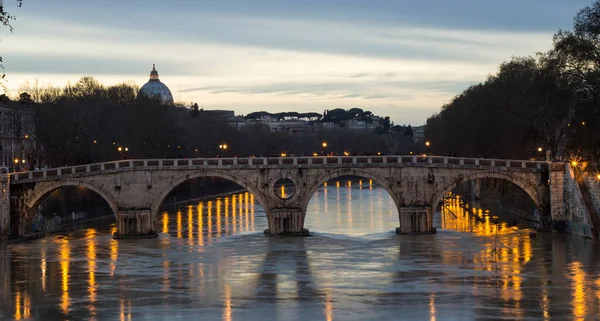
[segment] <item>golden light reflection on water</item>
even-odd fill
[[[435,298],[435,293],[432,293],[430,294],[429,307],[430,321],[436,321],[436,317]]]
[[[330,291],[326,291],[325,306],[325,313],[326,321],[332,321],[333,319],[332,300]]]
[[[585,273],[582,268],[582,264],[577,261],[570,263],[569,276],[573,284],[572,305],[573,310],[572,312],[576,320],[584,320],[586,317],[586,291],[585,287],[586,283],[586,277]]]
[[[59,257],[62,283],[61,284],[62,293],[60,307],[63,313],[66,314],[69,312],[70,303],[69,286],[69,275],[70,253],[70,249],[69,240],[65,238],[58,239],[56,240],[60,243],[59,248]]]
[[[501,222],[491,216],[489,211],[479,208],[471,207],[458,196],[450,195],[442,201],[441,213],[442,219],[442,228],[472,234],[481,238],[482,249],[474,255],[475,270],[483,270],[498,273],[500,293],[500,297],[506,302],[504,313],[514,318],[522,318],[521,302],[523,297],[522,284],[523,280],[522,273],[523,268],[532,258],[532,247],[530,238],[522,235],[516,227],[509,227],[505,222]],[[450,251],[444,253],[448,259],[453,260],[450,256],[457,257]],[[476,285],[472,291],[476,293],[480,290]]]
[[[93,229],[88,229],[86,232],[86,244],[87,242],[86,254],[88,266],[89,275],[88,282],[88,298],[90,302],[88,307],[92,316],[95,316],[96,312],[95,306],[96,298],[96,282],[95,278],[96,266],[96,231]]]
[[[180,210],[178,210],[177,213],[177,238],[182,238],[182,214]]]
[[[203,202],[200,202],[197,207],[198,216],[197,221],[197,226],[198,244],[200,247],[204,246],[203,229]]]
[[[188,206],[188,215],[187,219],[188,223],[188,245],[191,246],[192,246],[194,242],[193,231],[193,206],[189,205],[191,206]]]
[[[15,292],[15,308],[14,319],[17,320],[28,319],[31,315],[30,316],[31,306],[31,299],[29,294],[27,291],[23,292],[20,289]]]
[[[110,245],[109,244],[110,260],[110,276],[114,276],[114,275],[117,265],[118,254],[119,244],[117,240],[111,238]],[[110,234],[113,235],[117,230],[117,226],[112,226]]]
[[[41,262],[40,266],[41,270],[41,279],[42,289],[45,293],[46,289],[46,281],[47,265],[46,248],[45,243],[41,248]]]
[[[231,298],[231,289],[229,284],[225,284],[225,304],[223,314],[223,320],[226,321],[231,321],[232,319]]]
[[[169,221],[169,217],[168,212],[164,212],[162,218],[162,224],[163,222],[162,228],[162,232],[164,233],[168,233]]]

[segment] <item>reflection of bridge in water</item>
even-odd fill
[[[308,203],[316,190],[328,180],[343,176],[357,176],[373,180],[388,192],[398,210],[400,228],[396,231],[401,234],[432,233],[432,213],[444,195],[462,183],[484,178],[494,178],[509,181],[525,191],[531,198],[540,212],[557,220],[565,220],[563,184],[565,169],[564,163],[552,163],[532,161],[410,156],[349,156],[345,157],[304,157],[129,160],[61,168],[6,175],[3,185],[4,194],[0,196],[0,214],[2,218],[0,228],[4,234],[17,235],[27,235],[33,213],[41,200],[51,191],[64,186],[80,186],[99,194],[109,205],[116,217],[119,235],[146,235],[155,233],[159,215],[159,209],[166,196],[177,186],[191,179],[202,177],[218,177],[232,181],[249,191],[263,207],[268,221],[268,233],[275,234],[287,233],[296,235],[308,233],[304,226]],[[279,193],[282,182],[293,185],[294,194],[282,197]],[[550,178],[556,188],[549,189],[547,182]]]
[[[165,234],[156,239],[141,243],[120,242],[91,229],[79,232],[79,237],[53,237],[30,244],[18,244],[10,248],[12,260],[0,262],[0,305],[10,304],[11,309],[2,317],[18,319],[34,318],[40,311],[50,319],[72,318],[77,319],[95,318],[136,319],[136,305],[147,303],[167,311],[198,309],[216,309],[225,321],[243,317],[246,310],[266,302],[267,315],[289,316],[292,307],[304,308],[317,319],[338,319],[346,313],[344,302],[354,302],[351,309],[374,301],[384,308],[367,310],[374,315],[389,316],[388,309],[402,307],[406,316],[419,309],[417,318],[443,316],[444,310],[456,306],[456,300],[470,300],[468,315],[489,316],[493,308],[494,315],[511,319],[563,317],[597,315],[600,284],[595,283],[599,256],[592,248],[572,244],[573,250],[555,238],[547,239],[541,234],[534,240],[505,225],[474,221],[472,211],[464,212],[453,204],[449,205],[458,217],[442,212],[444,232],[437,235],[415,238],[407,236],[383,237],[373,240],[324,236],[302,239],[261,238],[249,233],[261,230],[268,222],[248,192],[235,194],[183,207],[179,211],[159,213],[159,230]],[[349,182],[333,182],[320,189],[315,197],[323,204],[326,193],[330,200],[343,199]],[[324,216],[319,219],[326,226],[337,225],[338,205],[330,203],[327,223]],[[342,202],[340,212],[351,211],[355,222],[371,214]],[[366,196],[373,186],[352,182],[352,186]],[[389,207],[376,207],[377,219],[387,216]],[[389,197],[383,193],[384,198],[375,200],[375,204],[386,204]],[[497,251],[493,251],[496,228],[498,228]],[[366,248],[358,257],[353,251]],[[380,195],[381,188],[376,186],[374,195]]]

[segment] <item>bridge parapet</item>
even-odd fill
[[[11,197],[19,200],[20,207],[11,206],[12,216],[18,223],[10,226],[19,226],[18,234],[25,231],[39,203],[53,190],[66,186],[78,186],[92,191],[101,196],[112,209],[118,223],[118,231],[121,235],[154,233],[157,214],[166,197],[178,186],[189,180],[204,177],[215,177],[228,180],[248,190],[264,208],[269,224],[269,233],[305,234],[304,221],[309,201],[315,192],[328,180],[344,176],[357,176],[373,180],[388,192],[399,211],[400,233],[428,233],[432,232],[432,215],[443,195],[464,182],[487,178],[503,179],[517,185],[526,192],[540,209],[544,209],[549,202],[548,186],[545,177],[552,163],[536,161],[408,155],[378,155],[369,156],[265,157],[231,158],[141,159],[134,159],[47,169],[5,175],[10,186],[8,192]],[[279,180],[289,180],[295,185],[295,193],[288,198],[281,198],[276,194],[274,186]],[[559,203],[562,199],[558,194],[552,199]],[[12,236],[17,229],[11,227]],[[0,218],[9,215],[2,212]]]
[[[421,166],[479,168],[493,168],[517,170],[544,170],[549,168],[549,163],[544,161],[515,160],[430,156],[401,155],[381,156],[328,156],[294,157],[260,157],[238,158],[195,158],[173,159],[134,159],[47,169],[9,174],[11,178],[11,184],[19,184],[27,182],[54,179],[65,176],[98,174],[105,172],[113,172],[127,170],[180,169],[227,169],[270,168],[276,167],[285,168],[296,168],[343,167],[347,166],[358,167],[390,167]]]

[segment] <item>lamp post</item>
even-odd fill
[[[429,152],[430,142],[428,141],[425,142],[426,150],[426,155],[429,155]]]
[[[225,155],[227,150],[229,146],[226,144],[221,144],[220,143],[219,148],[223,154],[224,155]]]
[[[122,159],[126,159],[128,150],[128,147],[122,147],[120,145],[117,149],[117,150],[120,154]]]
[[[327,146],[328,146],[327,142],[322,142],[323,154],[325,156],[327,156],[326,151]]]
[[[539,154],[539,160],[543,160],[543,154],[542,156],[543,149],[542,147],[538,147],[537,150]]]

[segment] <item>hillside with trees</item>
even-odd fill
[[[417,152],[419,147],[412,142],[412,135],[405,135],[406,127],[397,126],[384,132],[372,131],[353,131],[345,128],[323,131],[308,131],[300,133],[272,132],[266,124],[258,122],[238,129],[228,122],[211,118],[210,113],[197,113],[197,103],[190,106],[179,104],[172,106],[164,105],[155,100],[135,96],[139,89],[134,83],[124,83],[106,87],[92,77],[83,77],[77,83],[61,88],[52,87],[40,88],[36,83],[24,85],[18,97],[14,97],[12,103],[7,96],[0,97],[6,104],[22,108],[34,124],[35,132],[27,134],[36,141],[37,149],[28,155],[27,164],[46,164],[50,166],[73,165],[127,158],[226,157],[241,156],[275,156],[283,153],[291,155],[335,154],[343,156],[344,152],[355,154],[395,154]],[[320,113],[304,113],[286,112],[270,114],[263,111],[246,115],[247,120],[268,116],[283,120],[324,121]],[[350,109],[348,113],[357,116],[371,113]],[[325,115],[342,115],[341,111],[330,111]],[[228,144],[227,150],[219,149],[222,144]],[[322,149],[322,142],[327,142],[327,148]]]
[[[554,35],[553,47],[550,51],[526,57],[516,57],[500,66],[498,72],[483,82],[469,87],[427,120],[426,138],[432,142],[432,152],[440,154],[456,153],[463,156],[520,158],[536,158],[542,156],[538,149],[549,150],[552,157],[580,157],[598,160],[600,155],[600,27],[600,1],[595,1],[592,5],[581,10],[574,19],[573,31],[560,31]]]

